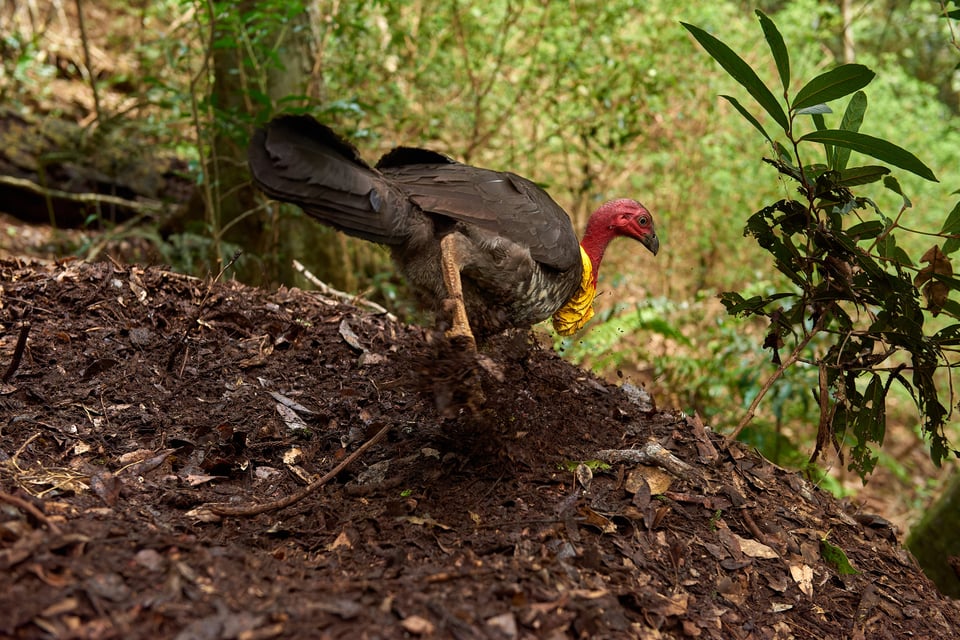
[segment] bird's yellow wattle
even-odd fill
[[[580,285],[572,297],[559,309],[554,313],[552,320],[555,331],[562,336],[572,335],[581,329],[594,315],[593,304],[596,294],[596,288],[592,275],[593,267],[590,259],[581,245],[580,250],[583,267]]]

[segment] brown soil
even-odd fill
[[[660,638],[956,638],[960,632],[960,607],[937,593],[880,519],[852,512],[802,479],[721,438],[689,417],[653,410],[637,390],[609,385],[519,337],[503,338],[485,348],[487,360],[459,353],[428,332],[297,290],[261,291],[235,283],[213,284],[155,268],[69,262],[50,266],[0,261],[0,539],[0,636],[15,638]],[[242,508],[294,495],[386,428],[386,436],[329,481],[287,507],[251,516],[216,516],[217,505]],[[676,459],[653,453],[658,466],[616,461],[606,470],[582,463],[614,456],[602,450],[640,450],[655,442]]]

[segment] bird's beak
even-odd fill
[[[658,237],[655,232],[649,234],[644,236],[639,241],[656,256],[660,248],[659,241]]]

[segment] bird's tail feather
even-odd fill
[[[304,211],[325,223],[350,235],[386,245],[402,243],[406,238],[406,220],[410,206],[409,201],[390,187],[379,172],[365,163],[354,148],[340,138],[330,129],[308,116],[280,116],[255,132],[248,150],[248,161],[254,182],[271,198],[299,205]]]

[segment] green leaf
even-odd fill
[[[822,114],[818,109],[819,106],[827,106],[825,105],[816,105],[802,112],[809,113],[817,130],[826,130],[827,128]],[[824,148],[826,157],[827,165],[824,165],[824,171],[829,170],[829,162],[834,153],[834,147],[829,144],[824,144]]]
[[[832,109],[824,103],[820,103],[805,108],[796,110],[795,113],[799,115],[820,115],[829,113],[833,113]]]
[[[857,64],[845,64],[824,73],[810,80],[796,95],[791,106],[794,111],[822,103],[828,102],[850,94],[864,87],[875,77],[875,73],[863,65]]]
[[[700,28],[690,24],[681,22],[682,26],[687,29],[704,49],[739,83],[746,88],[751,95],[784,130],[788,131],[790,127],[786,113],[778,101],[749,65],[724,43]]]
[[[857,132],[831,129],[820,131],[814,131],[801,137],[799,141],[807,141],[831,144],[851,149],[911,172],[923,178],[935,182],[939,182],[932,170],[910,152],[888,141]]]
[[[774,232],[772,217],[772,207],[755,213],[748,220],[743,234],[754,236],[758,244],[774,256],[777,268],[794,282],[802,287],[806,283],[805,279],[797,270],[795,266],[799,255],[789,235],[780,235]],[[783,220],[788,220],[793,216],[785,215]]]
[[[908,197],[904,193],[897,179],[893,176],[886,176],[883,181],[884,187],[900,195],[903,200],[902,208],[908,208],[912,207],[912,203]]]
[[[882,258],[904,265],[913,265],[913,262],[905,251],[897,245],[895,235],[890,233],[881,239],[877,246],[877,250]]]
[[[942,248],[942,252],[948,255],[960,248],[960,201],[958,201],[945,220],[940,231],[941,234],[950,235],[957,235],[957,237],[946,239]]]
[[[935,273],[930,275],[930,279],[945,283],[951,290],[960,291],[960,278],[959,278],[952,275]]]
[[[850,227],[846,232],[850,236],[854,238],[858,241],[875,238],[885,229],[884,223],[878,220],[862,222]]]
[[[857,91],[851,98],[847,106],[840,124],[840,130],[857,132],[860,128],[867,108],[867,101],[866,94],[862,91]],[[835,148],[835,154],[831,164],[832,168],[838,171],[843,171],[848,163],[850,154],[850,149],[842,148]]]
[[[820,544],[821,555],[826,562],[834,567],[839,575],[855,575],[860,573],[850,563],[848,558],[842,548],[832,544],[825,539],[821,539]]]
[[[856,167],[840,171],[840,177],[837,184],[848,187],[872,183],[877,181],[891,172],[888,167],[876,165],[866,165],[868,166]]]
[[[744,317],[755,314],[764,314],[765,307],[777,300],[796,295],[788,293],[778,293],[765,298],[761,296],[753,296],[749,299],[745,299],[739,294],[735,292],[724,292],[719,295],[720,300],[725,307],[729,315],[741,316]]]
[[[941,313],[951,316],[956,319],[960,319],[960,303],[948,298],[943,304],[941,311]],[[960,340],[959,340],[954,344],[960,344]],[[938,341],[938,344],[945,344]]]
[[[759,20],[766,39],[776,64],[783,88],[786,94],[789,90],[790,82],[790,64],[788,52],[782,36],[773,21],[760,10],[756,10],[755,12]]]
[[[758,130],[766,139],[772,143],[772,140],[758,120],[744,108],[736,98],[728,95],[722,95],[720,96],[732,104],[734,108]]]
[[[612,467],[609,463],[596,459],[582,461],[566,460],[561,461],[557,466],[567,471],[575,472],[582,463],[593,471],[606,471],[611,469]]]
[[[669,339],[676,340],[684,344],[692,344],[692,341],[688,338],[669,322],[661,318],[646,319],[641,321],[639,326],[645,331],[657,334]]]
[[[882,446],[885,434],[886,418],[885,408],[886,390],[880,375],[873,374],[871,380],[864,394],[864,399],[869,406],[865,405],[860,408],[861,412],[860,418],[865,432],[869,433],[870,440]]]
[[[946,327],[937,332],[932,338],[937,344],[942,346],[949,345],[956,345],[960,344],[960,324],[954,324]],[[953,301],[947,300],[954,305],[954,311],[960,311],[960,305]],[[947,310],[947,304],[943,308]],[[957,317],[954,313],[950,315]]]

